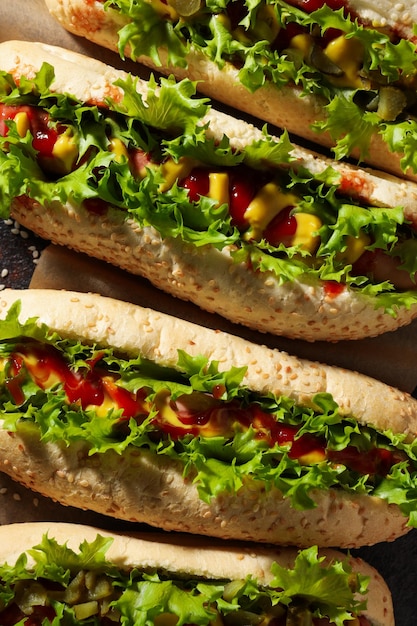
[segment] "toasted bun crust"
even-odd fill
[[[218,250],[211,246],[197,249],[178,240],[164,239],[150,227],[142,228],[114,212],[105,216],[94,214],[81,207],[56,205],[48,208],[22,196],[13,202],[12,216],[25,226],[45,238],[115,265],[133,274],[144,276],[156,286],[179,298],[193,302],[207,311],[217,313],[232,321],[264,332],[312,341],[319,340],[332,341],[370,337],[394,330],[411,322],[417,315],[417,305],[399,310],[395,317],[376,307],[373,299],[346,289],[336,295],[327,294],[325,285],[298,280],[281,284],[268,272],[253,273],[244,263],[237,264],[232,260],[228,249]],[[81,100],[102,104],[107,96],[118,100],[123,93],[112,84],[124,73],[79,54],[42,44],[23,42],[7,42],[0,45],[1,66],[18,80],[21,75],[32,77],[45,60],[54,64],[56,78],[52,89],[71,93]],[[393,206],[399,203],[407,203],[406,214],[412,219],[417,206],[417,185],[338,163],[337,167],[342,174],[341,188],[350,190],[358,197],[372,198],[373,204]],[[249,141],[262,138],[262,133],[253,126],[213,110],[207,116],[212,137],[220,138],[227,133],[233,147],[239,149]],[[294,151],[298,164],[315,172],[323,171],[331,162],[297,147]],[[146,93],[146,82],[138,82],[138,91]]]
[[[169,460],[156,457],[144,451],[130,450],[121,457],[111,451],[90,456],[87,446],[75,443],[66,448],[61,445],[41,442],[33,430],[28,429],[17,434],[0,431],[0,469],[21,484],[62,504],[96,512],[118,519],[145,524],[168,531],[184,532],[230,540],[238,540],[303,547],[314,545],[325,547],[356,548],[396,539],[409,531],[407,520],[396,507],[374,497],[345,495],[336,491],[309,493],[316,505],[314,509],[303,511],[293,509],[276,488],[268,491],[250,486],[242,487],[237,495],[224,494],[206,504],[200,498],[191,477],[186,483],[182,476],[183,467]]]
[[[134,60],[166,75],[172,74],[179,79],[186,77],[199,81],[198,87],[201,92],[221,102],[279,127],[285,128],[292,133],[327,148],[333,147],[334,143],[329,133],[316,133],[312,128],[312,124],[325,118],[323,99],[314,94],[303,96],[301,88],[295,85],[288,84],[278,89],[269,82],[254,92],[250,92],[239,82],[237,70],[227,61],[221,70],[198,50],[192,48],[186,57],[187,65],[185,69],[168,64],[166,50],[162,48],[158,50],[161,62],[157,64],[151,57],[141,56]],[[45,0],[50,13],[70,32],[111,50],[118,52],[118,31],[129,22],[115,11],[104,11],[103,3],[98,0]],[[373,167],[400,176],[405,176],[399,163],[403,155],[391,152],[379,134],[374,134],[365,161]],[[405,37],[410,30],[410,12],[407,4],[407,19],[400,15],[394,28],[398,34],[403,28]],[[373,3],[369,10],[361,1],[359,7],[353,7],[360,13],[365,10],[367,19],[375,19],[375,14],[378,10]],[[398,15],[398,6],[405,10],[403,5],[397,3],[387,12],[392,15]],[[417,181],[417,175],[410,170],[405,175],[408,179]],[[350,156],[359,159],[359,153],[355,150]],[[128,47],[125,52],[126,56],[131,56]],[[384,9],[390,3],[384,2]]]
[[[65,543],[76,552],[83,541],[93,542],[98,534],[104,537],[113,537],[113,542],[106,553],[106,558],[122,570],[130,570],[136,567],[148,570],[156,570],[183,576],[196,576],[211,579],[242,579],[251,574],[262,585],[268,585],[272,579],[271,569],[272,563],[277,562],[284,567],[292,567],[298,550],[289,548],[261,548],[257,546],[205,542],[200,539],[193,539],[188,536],[181,536],[174,542],[162,534],[124,534],[107,532],[94,527],[76,524],[39,522],[15,524],[0,527],[0,563],[14,564],[21,553],[39,544],[45,533],[59,543]],[[349,563],[354,571],[371,578],[366,596],[367,608],[364,614],[374,626],[394,626],[394,618],[391,595],[386,583],[375,569],[361,559],[349,557]],[[326,558],[324,563],[347,559],[346,555],[336,550],[320,550],[320,555]],[[33,562],[29,554],[28,568]]]
[[[116,69],[97,60],[72,51],[42,43],[23,41],[0,41],[1,69],[11,73],[18,81],[20,76],[33,77],[45,60],[52,63],[55,69],[55,79],[51,88],[57,92],[70,93],[81,101],[104,106],[106,98],[111,98],[117,101],[122,97],[122,90],[113,84],[116,80],[127,76],[125,72]],[[294,145],[292,155],[296,161],[292,163],[293,167],[307,168],[312,174],[318,174],[331,167],[339,172],[341,176],[340,186],[341,192],[376,207],[392,207],[403,206],[407,219],[417,219],[417,185],[383,172],[354,166],[347,163],[335,161],[313,151]],[[243,121],[212,108],[201,123],[209,123],[208,136],[221,139],[225,133],[234,149],[242,149],[251,142],[262,139],[262,131],[252,124]],[[146,97],[147,82],[138,78],[137,91]]]
[[[382,430],[391,428],[394,432],[409,434],[410,441],[417,436],[417,401],[408,394],[360,373],[295,357],[275,349],[271,349],[221,331],[214,330],[146,308],[95,294],[43,289],[14,290],[7,289],[0,292],[0,318],[4,318],[12,303],[18,300],[21,304],[21,321],[33,316],[64,336],[106,346],[111,346],[132,357],[138,354],[161,365],[176,368],[179,349],[193,356],[203,354],[211,361],[218,361],[220,369],[224,371],[234,366],[247,368],[243,383],[256,392],[284,395],[299,403],[311,405],[316,393],[330,393],[337,403],[342,414],[347,416],[352,415],[361,423],[373,425]]]
[[[182,531],[228,539],[248,540],[304,547],[309,545],[353,547],[392,540],[408,531],[407,520],[396,507],[374,497],[349,495],[333,490],[313,493],[317,508],[306,511],[294,511],[276,488],[268,491],[249,485],[243,486],[237,495],[224,494],[207,504],[202,501],[192,480],[184,481],[181,467],[168,459],[156,457],[147,451],[129,450],[121,456],[112,452],[90,455],[83,442],[66,447],[57,443],[40,443],[35,428],[20,429],[18,434],[0,431],[0,469],[26,486],[64,504],[92,510],[117,518],[149,524],[167,530]],[[409,396],[362,375],[306,361],[218,332],[136,306],[95,295],[43,290],[14,291],[5,289],[0,296],[0,314],[3,318],[11,304],[19,298],[22,305],[21,320],[35,316],[62,335],[113,346],[130,355],[140,354],[161,364],[175,366],[177,350],[181,349],[193,355],[204,354],[211,360],[219,361],[221,368],[247,365],[246,384],[255,391],[271,391],[308,404],[319,390],[332,393],[342,412],[379,427],[408,432],[413,439],[417,430],[417,402]]]

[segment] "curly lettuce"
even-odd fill
[[[265,489],[277,488],[298,509],[314,508],[315,504],[310,495],[311,490],[339,489],[350,493],[375,495],[391,503],[396,503],[412,525],[417,525],[417,440],[408,443],[405,436],[359,424],[353,416],[342,416],[333,398],[327,393],[317,394],[310,405],[297,404],[292,398],[255,394],[242,384],[245,368],[233,368],[228,371],[221,371],[217,362],[209,362],[202,356],[191,357],[180,350],[176,369],[165,368],[140,357],[128,359],[114,353],[113,349],[86,345],[60,337],[32,319],[21,325],[18,321],[19,302],[11,307],[5,320],[0,322],[0,359],[4,362],[24,340],[34,339],[54,346],[73,372],[78,372],[85,376],[97,365],[116,377],[118,386],[132,393],[145,389],[151,407],[148,416],[124,418],[122,408],[110,408],[104,415],[92,406],[84,408],[78,403],[68,402],[63,383],[44,389],[39,388],[30,376],[19,375],[21,401],[14,400],[7,385],[8,368],[3,366],[0,376],[0,414],[3,429],[38,438],[43,442],[59,441],[68,446],[75,442],[85,442],[90,455],[103,454],[109,450],[121,454],[130,449],[145,450],[181,463],[184,475],[195,482],[200,496],[206,502],[224,493],[237,493],[248,481]],[[253,423],[242,429],[237,420],[232,431],[209,435],[202,432],[173,436],[159,427],[153,420],[158,410],[154,402],[160,392],[168,392],[173,400],[197,392],[214,395],[225,402],[233,401],[243,408],[253,405],[272,417],[277,424],[297,428],[296,438],[306,435],[324,439],[327,450],[340,451],[353,447],[365,455],[376,447],[393,452],[396,460],[386,475],[368,474],[350,468],[342,462],[333,463],[326,455],[316,462],[304,463],[291,456],[288,443],[270,442],[264,437],[257,437]]]
[[[284,567],[275,562],[271,565],[272,581],[268,586],[261,585],[252,575],[240,580],[190,577],[156,569],[143,571],[139,563],[136,568],[121,570],[105,556],[114,539],[97,534],[96,540],[81,542],[76,551],[45,533],[39,543],[21,554],[14,564],[0,564],[0,613],[15,603],[30,609],[42,597],[44,604],[39,610],[51,605],[56,617],[52,623],[63,623],[57,619],[73,624],[100,624],[101,614],[110,616],[114,623],[144,626],[170,614],[179,625],[192,623],[207,626],[220,616],[226,620],[240,614],[259,619],[267,612],[280,615],[286,612],[317,618],[327,618],[337,626],[341,626],[365,610],[369,578],[354,571],[345,557],[325,564],[316,547],[299,551],[292,567]],[[91,574],[93,583],[98,579],[101,584],[97,610],[85,619],[78,612],[82,605],[84,586],[83,580]],[[94,585],[90,583],[90,597],[94,595]],[[21,593],[24,581],[25,596]]]
[[[242,151],[233,150],[226,135],[218,141],[207,136],[206,114],[210,108],[207,99],[195,98],[195,85],[187,80],[177,83],[172,79],[163,79],[159,88],[152,78],[146,100],[137,90],[135,78],[116,81],[124,96],[117,102],[109,100],[107,109],[79,102],[69,94],[57,94],[50,90],[55,73],[47,62],[32,80],[23,78],[17,86],[8,73],[0,73],[0,102],[6,106],[25,106],[41,108],[49,114],[52,125],[64,126],[77,144],[79,157],[75,167],[65,175],[53,176],[43,171],[29,130],[23,137],[13,119],[6,120],[7,134],[0,138],[0,217],[8,217],[13,199],[24,195],[52,209],[61,203],[83,209],[90,202],[102,202],[106,213],[119,223],[132,219],[140,227],[152,226],[165,238],[177,238],[196,247],[210,245],[227,252],[236,263],[243,263],[257,271],[271,273],[279,284],[299,279],[312,282],[336,281],[373,300],[374,305],[395,316],[399,307],[410,307],[417,302],[417,290],[398,291],[390,281],[374,281],[368,276],[355,274],[351,265],[340,255],[347,247],[349,239],[366,232],[372,242],[367,250],[380,249],[386,254],[400,259],[401,265],[413,278],[417,271],[416,236],[405,220],[400,206],[396,209],[372,208],[342,197],[338,192],[339,174],[330,168],[316,176],[293,166],[292,145],[285,132],[278,141],[263,130],[261,139],[252,142]],[[270,176],[284,193],[290,193],[299,200],[292,211],[316,215],[322,225],[317,232],[322,244],[315,253],[306,252],[301,245],[272,245],[265,240],[248,240],[232,222],[228,205],[202,194],[197,201],[191,201],[187,190],[176,182],[167,189],[161,188],[164,178],[160,163],[168,159],[178,164],[183,160],[200,163],[210,168],[234,172],[244,168]],[[146,177],[132,175],[131,164],[126,156],[119,156],[111,149],[110,138],[119,142],[126,151],[138,151],[152,157],[153,165],[148,165]]]
[[[381,87],[392,86],[400,90],[408,102],[414,102],[417,71],[416,46],[410,41],[402,39],[396,41],[386,32],[365,26],[343,9],[333,10],[325,4],[319,9],[308,13],[281,0],[252,1],[248,0],[207,0],[193,16],[183,18],[179,15],[167,17],[158,7],[158,3],[147,0],[108,0],[104,2],[104,10],[115,11],[126,19],[126,25],[119,30],[119,51],[123,58],[127,45],[131,49],[133,59],[142,55],[150,57],[156,65],[162,65],[158,50],[163,49],[168,53],[168,62],[177,67],[186,67],[186,55],[192,47],[215,63],[221,69],[227,62],[237,66],[239,80],[252,93],[268,82],[279,89],[291,83],[300,87],[301,95],[316,94],[322,99],[326,117],[313,126],[319,132],[329,132],[335,143],[335,156],[342,159],[356,149],[364,160],[368,155],[371,136],[379,133],[390,150],[402,155],[401,162],[404,171],[417,172],[417,159],[415,147],[417,120],[412,105],[407,107],[392,120],[387,120],[360,104],[360,99],[371,99],[372,94],[377,97]],[[336,81],[309,58],[293,48],[280,47],[281,36],[295,25],[317,38],[335,29],[362,49],[363,62],[358,72],[358,81],[362,79],[363,86],[352,84],[346,85]],[[269,31],[271,22],[278,32],[271,35]],[[237,24],[231,25],[235,15]]]

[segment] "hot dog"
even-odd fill
[[[170,530],[217,537],[306,547],[310,545],[352,547],[396,539],[415,525],[417,401],[398,390],[358,374],[305,361],[234,337],[136,306],[100,296],[52,290],[4,290],[0,296],[1,374],[0,469],[15,480],[61,503],[102,513],[108,516]]]
[[[414,25],[417,20],[417,2],[398,3],[394,0],[370,3],[357,0],[271,0],[253,3],[247,1],[205,2],[201,0],[45,0],[49,10],[66,29],[166,73],[199,81],[199,88],[203,93],[302,137],[333,149],[336,158],[352,156],[377,168],[416,179],[417,163],[414,144],[417,131],[415,107],[417,70]]]
[[[394,618],[390,591],[377,571],[360,559],[354,559],[334,550],[320,552],[314,547],[304,551],[292,549],[262,549],[258,547],[231,545],[210,545],[201,541],[192,542],[186,537],[176,544],[161,535],[127,535],[107,532],[93,527],[73,524],[24,523],[0,526],[0,588],[8,596],[0,607],[1,626],[12,626],[23,619],[25,624],[39,624],[46,616],[51,624],[53,618],[63,614],[70,624],[190,624],[265,624],[301,626],[306,623],[316,626],[351,624],[357,626],[393,626]]]
[[[314,341],[364,338],[393,330],[411,321],[417,314],[416,185],[321,158],[291,145],[285,133],[280,139],[207,107],[207,101],[193,98],[194,87],[188,80],[178,84],[166,78],[159,92],[154,82],[146,83],[75,53],[28,42],[5,42],[0,48],[3,71],[0,104],[0,204],[3,217],[10,215],[45,238],[112,263],[150,280],[154,285],[232,321],[261,331]]]

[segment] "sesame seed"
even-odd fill
[[[0,291],[9,288],[27,288],[35,266],[38,264],[42,251],[48,242],[40,239],[29,230],[31,229],[26,229],[15,220],[9,219],[5,220],[0,220],[0,236],[3,240],[3,232],[5,249],[1,251],[6,262],[2,269],[0,266]],[[12,235],[21,235],[17,244]]]

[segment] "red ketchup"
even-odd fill
[[[354,16],[348,8],[345,0],[289,0],[289,3],[310,14],[326,5],[334,11],[336,11],[343,8],[345,17],[350,13],[353,19]],[[276,40],[273,44],[273,48],[277,50],[282,50],[289,47],[291,39],[295,36],[304,33],[310,32],[309,28],[300,25],[294,22],[287,22],[285,28],[281,29]],[[340,30],[333,28],[328,28],[323,34],[321,39],[317,37],[317,42],[322,48],[326,47],[329,42],[342,34]]]
[[[198,202],[201,196],[207,196],[209,192],[209,170],[205,168],[194,168],[190,174],[179,182],[179,186],[180,186],[188,190],[188,196],[191,202]]]
[[[259,186],[259,181],[255,182],[253,172],[246,171],[239,169],[230,175],[229,210],[231,217],[232,224],[237,227],[240,231],[244,231],[248,228],[249,224],[244,215],[249,205],[253,199]]]
[[[90,362],[91,369],[85,371],[72,371],[57,350],[50,346],[31,345],[27,348],[22,348],[12,357],[14,376],[7,381],[8,390],[17,404],[21,404],[24,399],[21,387],[23,372],[22,368],[24,363],[33,380],[43,390],[51,384],[50,379],[52,375],[56,380],[61,382],[70,403],[79,403],[83,410],[89,406],[99,406],[103,404],[106,395],[111,397],[118,407],[123,410],[123,417],[130,418],[143,411],[143,399],[137,399],[133,394],[118,386],[113,381],[109,382],[94,362]],[[95,360],[100,360],[100,354]]]
[[[245,212],[256,193],[261,183],[262,174],[258,174],[255,180],[256,174],[250,170],[244,167],[236,167],[227,171],[229,178],[229,210],[232,224],[242,231],[246,230],[249,224],[244,217]],[[209,175],[211,170],[201,167],[192,169],[190,174],[179,182],[179,186],[188,190],[189,194],[189,199],[193,202],[197,202],[201,196],[205,196],[209,195],[210,183]]]
[[[25,113],[28,118],[31,133],[33,137],[32,146],[42,157],[52,158],[53,149],[59,134],[55,128],[51,128],[49,124],[49,116],[47,112],[40,108],[29,106],[10,106],[0,104],[0,136],[7,136],[8,132],[8,128],[6,124],[6,120],[14,120],[18,113]]]
[[[290,0],[290,4],[298,5],[300,8],[308,13],[311,13],[321,8],[326,5],[334,11],[338,10],[342,8],[346,8],[346,4],[345,0]]]
[[[341,294],[346,288],[345,284],[339,283],[335,281],[324,281],[323,286],[325,294],[327,297],[334,298]]]
[[[225,390],[218,387],[213,395],[201,392],[183,395],[173,402],[167,392],[152,421],[156,428],[175,439],[188,435],[233,437],[236,430],[244,431],[252,427],[256,438],[264,441],[270,447],[277,445],[288,447],[289,458],[302,460],[307,455],[316,455],[317,462],[327,459],[333,463],[342,464],[361,474],[386,475],[393,465],[403,460],[400,454],[381,448],[371,448],[368,452],[359,451],[352,445],[341,451],[326,450],[325,438],[307,433],[298,436],[299,426],[277,422],[273,415],[264,411],[256,403],[242,407],[238,400],[224,401],[219,399]],[[88,363],[91,369],[76,372],[72,371],[59,352],[51,346],[33,342],[16,350],[9,360],[9,375],[6,386],[17,404],[24,402],[22,387],[27,371],[34,382],[43,390],[61,382],[70,403],[78,403],[83,408],[102,405],[106,398],[111,400],[115,407],[122,410],[122,421],[132,418],[141,419],[150,413],[145,400],[150,390],[144,387],[134,394],[118,386],[114,377],[100,367],[101,353]],[[164,402],[169,407],[168,414],[164,410]],[[177,420],[172,420],[173,414]]]
[[[264,235],[265,238],[271,245],[276,246],[282,244],[287,247],[291,247],[297,228],[297,224],[296,217],[291,214],[293,207],[289,206],[278,213],[271,221],[265,230]]]
[[[359,450],[352,446],[350,446],[345,449],[340,451],[327,451],[327,458],[331,461],[345,465],[354,471],[362,475],[373,475],[386,476],[394,464],[399,462],[404,459],[388,450],[381,448],[374,448],[365,452]]]
[[[64,133],[65,127],[61,124],[51,124],[49,113],[39,107],[23,105],[15,106],[9,106],[0,104],[0,135],[7,136],[9,130],[6,124],[6,120],[14,120],[18,114],[24,114],[26,118],[20,122],[16,121],[19,134],[23,137],[29,128],[32,138],[32,146],[37,153],[37,160],[39,165],[46,174],[51,175],[65,175],[75,167],[76,159],[76,149],[74,146],[74,154],[68,156],[67,160],[63,159],[58,155],[54,154],[54,148],[59,137]]]

